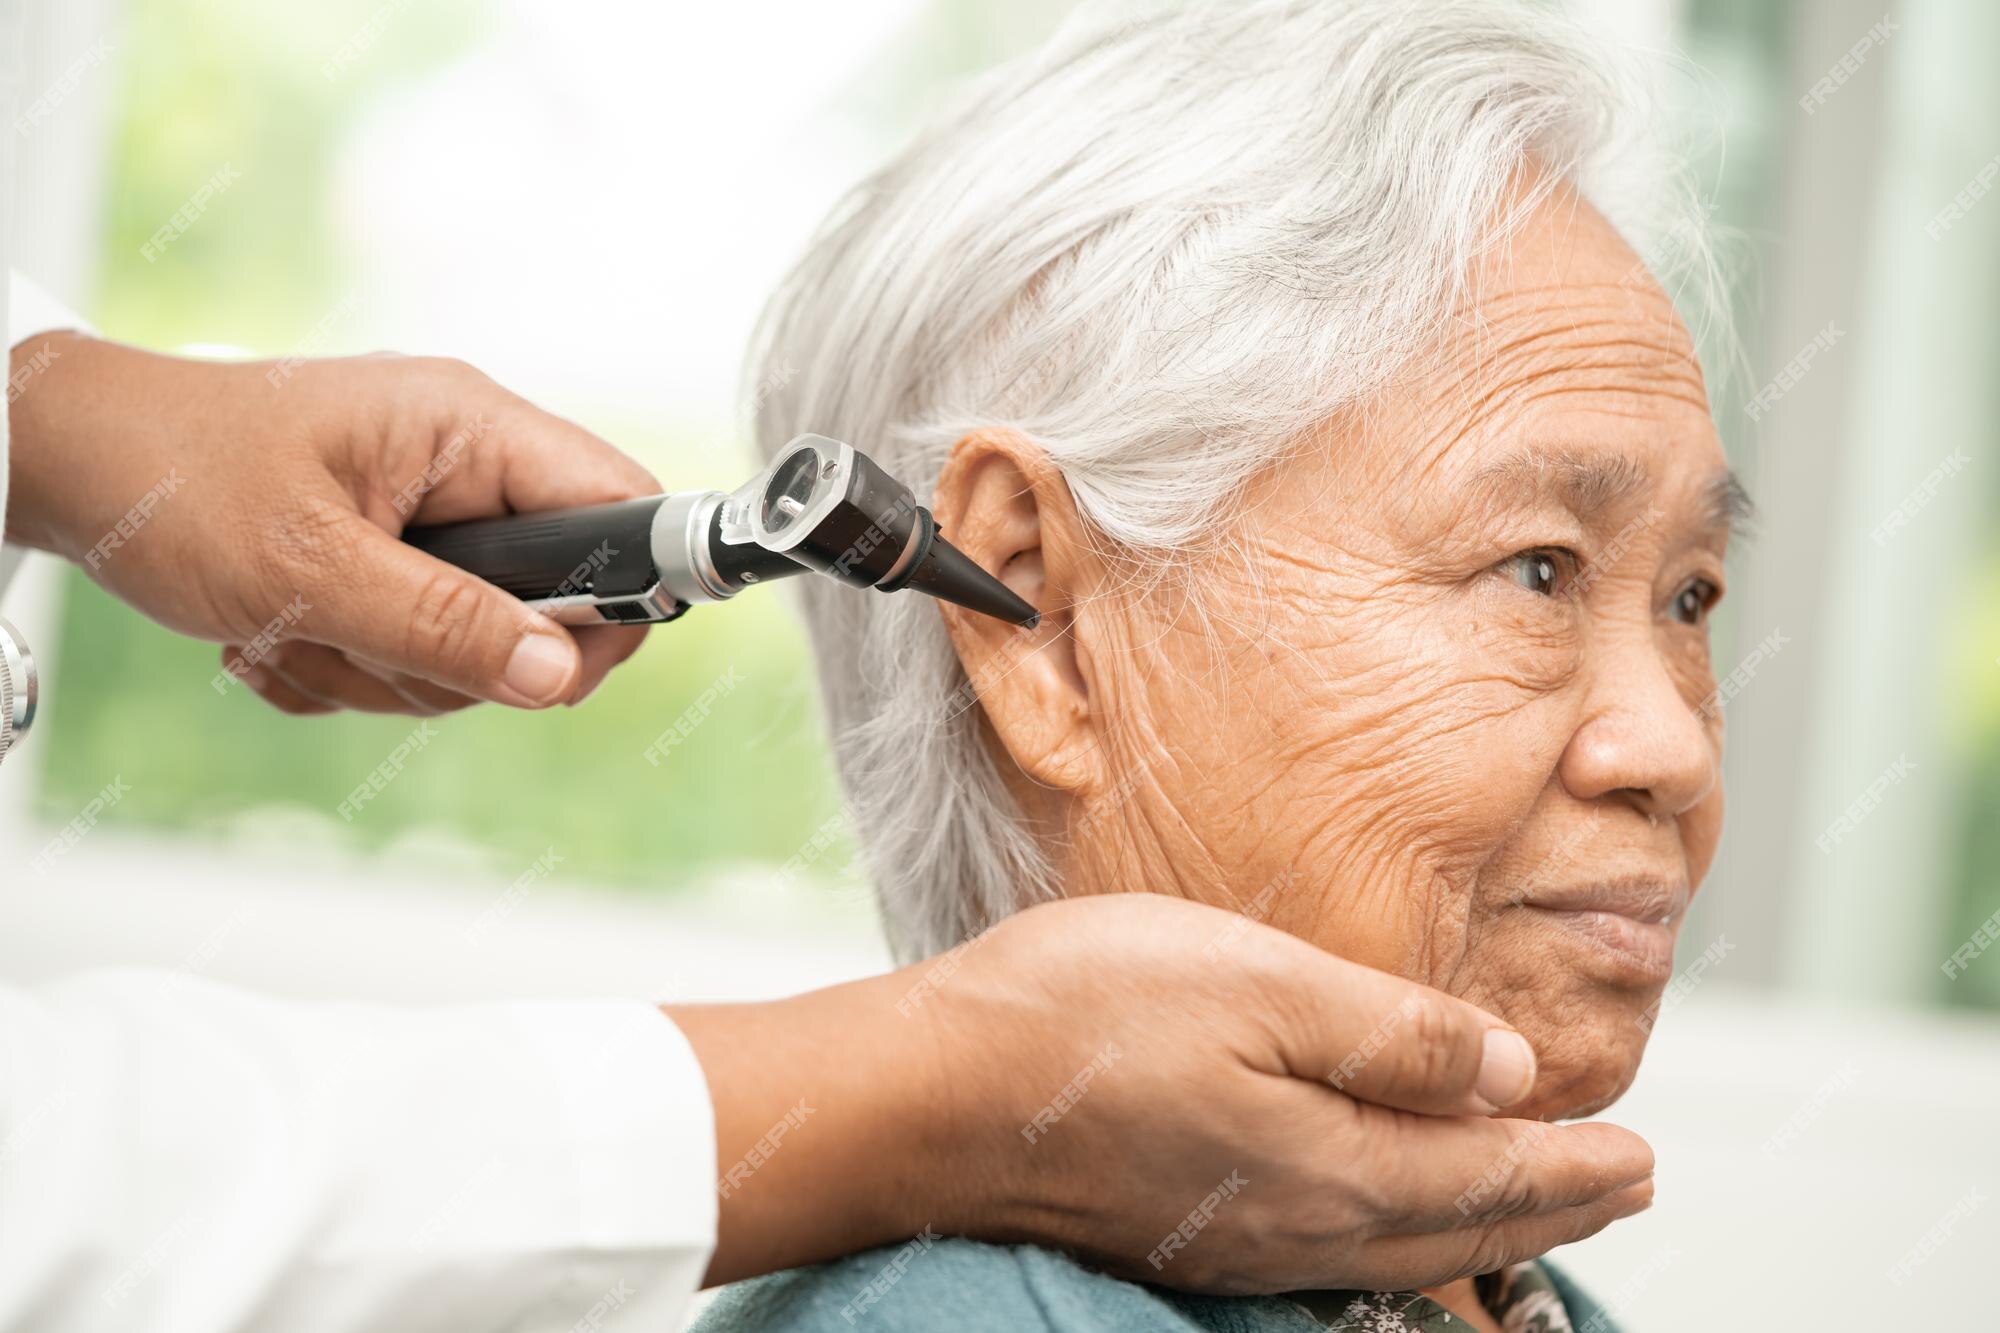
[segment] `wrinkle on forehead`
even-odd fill
[[[1552,450],[1595,442],[1607,426],[1626,444],[1713,433],[1706,388],[1692,338],[1666,293],[1606,220],[1565,187],[1527,216],[1507,244],[1494,247],[1474,274],[1449,331],[1382,404],[1406,423],[1405,477],[1433,476],[1447,459],[1476,469],[1479,455],[1510,434]],[[1732,517],[1741,509],[1730,487],[1718,482],[1716,512]]]
[[[1506,431],[1533,407],[1557,398],[1584,398],[1577,408],[1653,421],[1667,404],[1707,417],[1706,384],[1681,324],[1642,316],[1629,307],[1597,306],[1569,289],[1542,289],[1530,308],[1528,293],[1509,293],[1511,309],[1458,336],[1414,395],[1417,414],[1435,424],[1432,445],[1440,455],[1469,434]]]
[[[1503,449],[1590,456],[1601,472],[1604,458],[1624,455],[1661,485],[1668,458],[1695,467],[1701,492],[1697,522],[1721,532],[1748,509],[1740,487],[1726,470],[1693,340],[1668,295],[1606,219],[1564,186],[1527,215],[1505,243],[1492,248],[1469,279],[1464,300],[1433,347],[1393,376],[1383,392],[1309,434],[1298,453],[1308,464],[1274,468],[1246,493],[1252,509],[1279,500],[1316,530],[1337,516],[1346,543],[1391,559],[1411,520],[1428,509],[1431,520]],[[1587,478],[1558,465],[1557,474],[1579,501],[1632,490],[1630,475]],[[1613,511],[1614,505],[1574,504],[1572,512]],[[1373,537],[1390,539],[1376,552]]]

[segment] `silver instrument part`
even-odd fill
[[[34,657],[19,631],[7,620],[0,618],[0,761],[4,759],[28,732],[36,716],[39,688],[38,675]]]
[[[673,597],[657,584],[645,593],[628,597],[608,598],[585,594],[526,601],[525,605],[560,624],[575,626],[592,626],[608,624],[647,623],[671,618],[676,605]],[[644,615],[621,616],[614,612],[607,613],[604,608],[628,605],[649,608]]]
[[[716,513],[728,497],[713,490],[675,493],[665,497],[655,516],[651,534],[652,558],[659,577],[659,589],[688,605],[728,600],[735,592],[718,573],[709,547],[708,534]]]

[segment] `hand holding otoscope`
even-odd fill
[[[639,644],[632,628],[673,618],[695,603],[725,600],[751,584],[812,569],[862,588],[913,588],[1025,624],[1035,612],[950,545],[908,489],[850,447],[806,436],[739,491],[662,494],[648,472],[587,431],[542,411],[460,363],[427,358],[371,357],[297,363],[186,362],[76,335],[51,334],[49,364],[15,408],[9,538],[66,556],[113,593],[179,633],[224,644],[217,691],[246,687],[283,711],[437,714],[483,699],[526,708],[578,701]],[[24,728],[32,719],[26,654],[9,655],[0,642],[9,690],[0,710]]]
[[[851,446],[816,434],[793,439],[765,470],[734,492],[690,491],[549,513],[525,514],[409,530],[403,535],[413,546],[503,588],[544,614],[570,625],[631,624],[672,621],[696,603],[726,601],[748,586],[809,571],[886,593],[911,588],[993,617],[1032,627],[1039,613],[949,543],[909,489]]]

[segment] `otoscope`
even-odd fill
[[[1033,628],[1039,612],[943,538],[932,515],[907,488],[857,449],[828,437],[806,434],[791,441],[762,472],[734,492],[685,491],[616,503],[414,528],[403,535],[411,545],[506,590],[549,617],[568,625],[633,624],[674,621],[693,604],[725,601],[749,586],[810,571],[859,587],[885,592],[914,589],[992,617]]]

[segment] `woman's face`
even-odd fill
[[[1462,995],[1508,1020],[1536,1046],[1541,1074],[1526,1115],[1579,1115],[1613,1101],[1634,1075],[1689,898],[1710,865],[1721,825],[1720,745],[1708,627],[1737,499],[1683,324],[1634,256],[1597,213],[1567,195],[1555,198],[1483,273],[1444,371],[1393,388],[1360,422],[1331,428],[1253,486],[1236,550],[1200,570],[1192,595],[1117,596],[1113,579],[1044,512],[1041,550],[1015,552],[1007,576],[1043,603],[1073,601],[1055,671],[1083,700],[1069,715],[1087,733],[1055,767],[1023,762],[1022,802],[1044,830],[1070,892],[1173,891],[1249,913],[1345,956]],[[985,694],[996,741],[1023,755],[1038,724],[1008,721],[1005,688]]]

